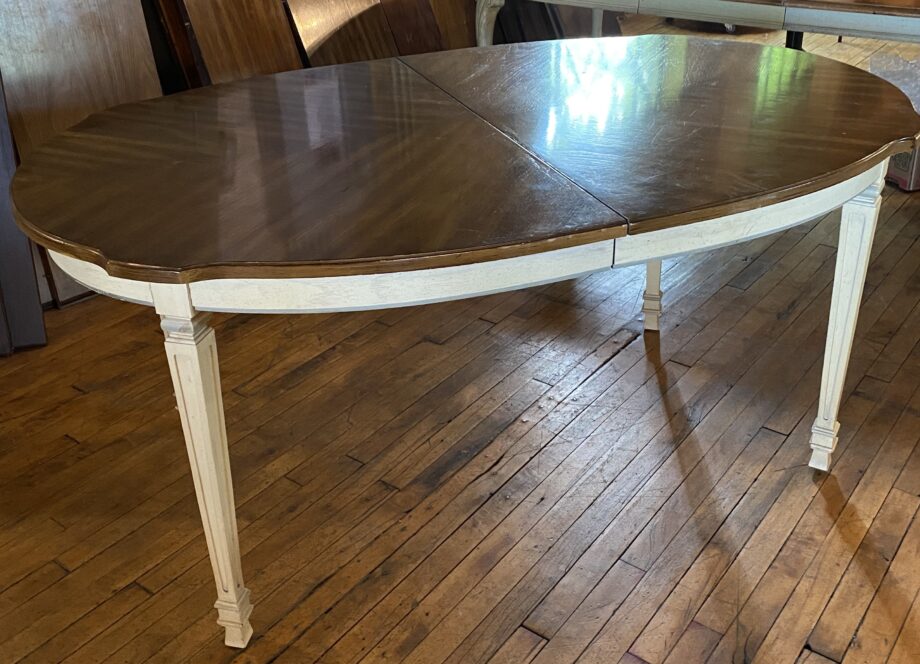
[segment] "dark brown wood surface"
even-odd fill
[[[161,91],[140,2],[111,2],[107,0],[48,0],[38,3],[28,0],[3,0],[0,4],[0,68],[3,76],[14,139],[20,156],[25,157],[39,144],[90,114],[121,103],[159,96]]]
[[[280,72],[303,67],[282,2],[273,0],[182,0],[212,83],[231,81],[256,75]]]
[[[398,50],[399,54],[404,55],[443,50],[443,46],[439,27],[429,0],[381,0],[381,4]]]
[[[665,262],[663,335],[642,335],[637,318],[644,282],[641,265],[535,289],[409,309],[308,316],[215,315],[244,565],[256,608],[253,641],[244,653],[223,646],[223,629],[213,621],[213,581],[156,318],[151,309],[100,297],[47,314],[51,346],[0,360],[0,658],[28,662],[178,662],[284,664],[399,661],[414,656],[414,662],[525,662],[533,646],[537,664],[569,664],[599,636],[609,663],[789,662],[788,649],[802,649],[802,664],[873,659],[915,663],[920,620],[920,421],[920,197],[886,188],[841,415],[844,425],[832,475],[807,468],[810,413],[820,377],[839,216],[754,241]],[[915,46],[807,33],[806,47],[867,66],[874,53],[901,54]],[[653,17],[633,16],[623,28],[677,30]],[[783,41],[784,33],[746,33],[734,38]]]
[[[609,209],[395,59],[386,60],[298,71],[202,89],[136,105],[127,105],[93,117],[62,135],[17,172],[12,194],[22,226],[37,242],[104,266],[114,275],[165,281],[248,275],[303,276],[457,264],[624,235],[626,223]]]
[[[407,57],[403,61],[628,219],[631,233],[707,218],[788,198],[852,176],[904,147],[920,130],[920,119],[902,92],[887,82],[831,60],[798,51],[693,38],[648,36],[605,40],[570,40],[547,43],[528,43]]]
[[[474,46],[476,42],[475,35],[475,7],[474,3],[455,0],[430,0],[431,8],[440,31],[442,46],[447,49],[454,49]]]
[[[506,46],[286,73],[123,107],[91,118],[42,149],[18,173],[12,189],[20,223],[37,242],[104,266],[113,275],[160,281],[181,281],[230,276],[303,276],[376,272],[468,263],[583,243],[624,233],[640,231],[753,208],[824,187],[864,170],[912,142],[920,123],[908,100],[893,86],[860,70],[801,52],[667,36]]]
[[[43,0],[3,0],[0,4],[0,72],[3,76],[10,124],[16,149],[20,158],[27,158],[38,145],[91,114],[121,103],[159,96],[161,89],[141,2],[102,0]],[[85,295],[89,291],[73,281],[52,264],[49,268],[48,285],[54,300],[60,304]]]
[[[293,20],[312,66],[337,64],[395,56],[399,52],[380,0],[287,0]]]
[[[156,318],[151,309],[100,297],[48,315],[50,346],[0,361],[0,648],[3,662],[273,664],[416,662],[520,664],[539,648],[535,664],[572,664],[587,647],[605,663],[721,664],[756,661],[793,664],[789,651],[817,650],[830,660],[806,659],[803,664],[870,660],[916,664],[920,576],[920,198],[888,188],[883,203],[841,417],[843,425],[832,474],[808,469],[810,415],[820,378],[839,215],[752,242],[666,261],[662,284],[668,297],[661,335],[641,335],[642,268],[610,270],[572,282],[467,300],[404,309],[304,316],[215,315],[243,562],[253,599],[255,636],[245,652],[227,648],[213,616],[213,581]]]

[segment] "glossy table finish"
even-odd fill
[[[854,175],[889,155],[918,130],[917,116],[903,94],[895,86],[835,61],[792,50],[680,37],[669,38],[641,37],[606,40],[572,40],[550,43],[529,43],[407,57],[405,62],[626,218],[632,233],[723,214],[791,197]]]
[[[18,170],[12,196],[22,228],[37,242],[103,266],[113,275],[169,282],[228,276],[305,276],[398,269],[410,261],[426,267],[495,258],[526,244],[531,251],[625,234],[625,223],[618,215],[395,59],[284,73],[208,88],[115,109],[92,117],[43,146]]]
[[[98,292],[152,306],[159,316],[215,580],[218,617],[227,645],[244,647],[252,636],[250,594],[243,580],[215,335],[206,312],[303,313],[408,306],[521,288],[636,263],[648,264],[643,309],[647,331],[659,329],[661,258],[741,242],[810,221],[836,208],[843,208],[820,394],[811,436],[811,466],[829,471],[839,425],[837,419],[873,239],[888,155],[913,147],[920,120],[900,91],[865,72],[806,54],[780,49],[657,36],[478,49],[281,74],[117,108],[91,118],[35,151],[15,177],[13,196],[19,223],[67,273]]]
[[[769,47],[675,37],[651,36],[529,44],[449,52],[278,74],[124,106],[94,116],[39,148],[18,172],[12,188],[19,224],[38,243],[105,268],[112,276],[182,283],[220,277],[297,277],[371,273],[473,263],[609,239],[633,233],[756,208],[840,182],[909,147],[920,126],[908,99],[892,85],[861,70],[808,54]]]

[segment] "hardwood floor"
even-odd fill
[[[243,652],[226,649],[214,617],[212,579],[157,321],[151,310],[99,297],[47,316],[50,346],[0,361],[0,662],[327,662],[497,663],[880,662],[920,662],[920,198],[887,188],[842,413],[842,437],[831,476],[808,469],[808,433],[815,407],[836,243],[837,215],[755,242],[665,262],[662,335],[643,335],[638,318],[645,271],[639,266],[531,290],[411,309],[299,317],[225,316],[216,317],[244,567],[255,606],[253,643]],[[878,50],[917,53],[918,47],[807,34],[805,48],[862,65]],[[648,18],[626,20],[626,32],[676,29]],[[779,32],[741,37],[780,43]]]

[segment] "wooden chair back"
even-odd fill
[[[288,0],[291,14],[311,65],[315,66],[381,58],[398,55],[398,50],[387,22],[383,6],[379,0]]]
[[[160,0],[161,8],[171,1],[178,2],[190,26],[206,72],[202,79],[214,84],[241,79],[261,74],[275,73],[304,67],[283,0]],[[170,25],[170,33],[176,29]]]
[[[24,159],[43,142],[93,113],[118,104],[159,96],[161,89],[141,3],[135,0],[1,0],[0,12],[0,70],[4,83],[9,123],[19,158]],[[40,286],[44,292],[45,278],[53,299],[60,304],[82,296],[88,291],[49,264],[47,270],[39,269]],[[46,262],[40,254],[36,254],[37,267]]]
[[[316,66],[465,47],[474,45],[474,3],[460,0],[287,0],[293,21],[311,65]]]
[[[161,91],[141,4],[134,0],[4,0],[0,4],[0,66],[5,86],[11,128],[20,157],[25,158],[37,145],[95,112],[118,104],[159,96]]]

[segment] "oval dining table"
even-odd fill
[[[243,582],[215,339],[207,312],[312,313],[417,305],[534,286],[644,261],[648,266],[643,310],[647,329],[659,328],[661,259],[773,234],[843,207],[817,416],[811,434],[812,467],[829,470],[839,427],[837,418],[877,218],[887,161],[892,154],[912,149],[920,132],[920,119],[905,96],[889,83],[851,66],[793,50],[668,35],[520,44],[470,49],[287,72],[117,107],[89,118],[37,149],[15,175],[11,194],[18,224],[71,277],[102,294],[151,306],[159,315],[218,595],[216,606],[228,646],[244,647],[251,637],[249,592]]]

